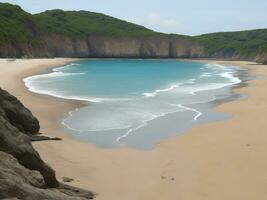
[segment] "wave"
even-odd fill
[[[198,77],[201,79],[201,78],[210,77],[212,76],[212,73],[209,73],[207,72],[202,74]]]
[[[167,116],[165,115],[170,114],[184,111],[185,110],[181,110],[179,111],[169,112],[163,113],[159,115],[155,115],[151,118],[146,120],[143,120],[140,125],[129,129],[127,132],[118,137],[117,137],[115,141],[118,142],[119,142],[124,138],[128,137],[131,133],[140,129],[147,126],[150,121],[157,119],[157,118]]]
[[[156,119],[160,117],[163,117],[169,114],[170,114],[187,111],[192,111],[196,113],[196,114],[193,118],[194,121],[197,121],[203,114],[202,112],[196,109],[192,108],[187,105],[187,106],[180,104],[169,104],[172,106],[182,108],[183,110],[171,112],[162,113],[161,115],[156,115],[152,118],[147,120],[142,121],[142,124],[136,127],[132,128],[131,128],[124,134],[116,138],[116,142],[120,142],[122,139],[127,137],[133,132],[139,130],[139,129],[144,127],[148,125],[148,121],[149,122]],[[209,103],[217,100],[216,95],[209,100],[201,102],[197,102],[193,104],[198,104]]]
[[[46,78],[57,77],[70,76],[81,75],[85,75],[85,73],[69,73],[57,71],[53,71],[55,72],[52,72],[48,74],[35,75],[30,77],[25,78],[24,81],[27,82],[33,81],[41,78]]]
[[[74,114],[74,113],[79,111],[79,108],[76,108],[75,110],[68,112],[68,114],[69,116],[62,121],[61,124],[64,126],[68,129],[76,132],[82,132],[80,133],[85,132],[91,131],[95,132],[108,131],[115,130],[126,129],[130,128],[130,126],[120,127],[120,128],[104,129],[100,129],[88,130],[76,129],[72,127],[66,123],[67,119],[72,118],[73,118]]]
[[[38,76],[43,76],[41,75],[35,75],[37,76],[30,77],[24,79],[25,86],[27,87],[29,91],[39,94],[47,95],[59,98],[70,100],[85,101],[94,103],[98,103],[106,101],[128,101],[132,99],[130,98],[111,98],[87,97],[70,95],[59,94],[58,92],[50,90],[38,89],[37,88],[32,82],[34,79],[38,79],[39,78]],[[54,72],[52,73],[50,73],[49,76],[52,77]],[[70,73],[69,73],[69,75],[74,75]],[[66,73],[63,74],[66,75]],[[76,72],[75,76],[77,74]]]
[[[196,83],[194,86],[188,87],[189,86],[181,87],[184,85],[191,84],[195,83],[199,79],[207,77],[210,77],[214,74],[207,72],[202,73],[199,77],[194,79],[190,79],[182,83],[176,83],[171,85],[166,88],[161,89],[157,89],[152,92],[147,92],[143,93],[143,96],[148,97],[155,97],[160,93],[169,92],[174,90],[180,87],[178,91],[182,92],[184,90],[189,90],[186,92],[193,95],[197,92],[209,90],[218,89],[227,86],[242,82],[239,78],[234,76],[233,70],[229,72],[229,67],[215,63],[216,64],[209,64],[211,63],[203,65],[205,66],[200,69],[210,68],[214,69],[219,68],[220,70],[224,70],[218,75],[231,81],[221,84],[206,84],[199,86]],[[111,101],[130,100],[133,98],[108,98],[90,97],[74,96],[59,94],[58,92],[50,90],[40,90],[36,88],[32,82],[41,78],[45,78],[71,76],[77,76],[86,75],[86,73],[71,73],[65,71],[70,67],[81,65],[77,63],[72,63],[67,65],[53,69],[51,73],[37,75],[25,78],[24,80],[25,84],[29,89],[30,91],[42,94],[50,95],[55,97],[75,100],[79,100],[93,102],[98,103],[96,102]]]
[[[203,113],[193,108],[185,106],[181,104],[175,105],[176,104],[171,104],[178,107],[183,108],[186,110],[192,111],[196,113],[196,114],[193,119],[195,121],[197,121],[199,117],[200,118],[203,114]]]
[[[45,90],[39,90],[29,84],[29,82],[25,82],[25,84],[28,88],[29,91],[39,94],[47,95],[52,96],[58,98],[60,98],[70,100],[86,101],[89,102],[98,103],[103,101],[106,99],[100,98],[84,97],[76,96],[72,96],[62,95],[57,93],[53,91]]]
[[[53,72],[45,74],[35,75],[24,79],[25,84],[29,91],[41,94],[49,95],[54,97],[67,99],[74,100],[85,101],[97,103],[105,101],[126,101],[133,100],[133,98],[111,98],[93,97],[89,97],[77,96],[61,94],[55,91],[49,90],[37,89],[32,82],[41,78],[61,77],[66,76],[73,76],[84,75],[87,73],[73,73],[61,71],[69,67],[81,65],[76,63],[72,63],[65,66],[56,68],[52,70]],[[169,86],[169,87],[162,89],[157,89],[153,92],[142,93],[146,97],[154,97],[160,93],[169,92],[174,90],[180,87],[179,91],[188,93],[194,95],[198,92],[217,89],[227,86],[239,83],[242,81],[239,78],[234,76],[234,71],[224,71],[217,75],[230,80],[229,82],[223,83],[204,84],[200,86],[196,84],[191,86],[182,86],[188,84],[193,84],[199,79],[212,76],[212,73],[205,72],[200,75],[198,79],[190,79],[182,83],[177,83]],[[217,64],[206,64],[205,67],[214,69],[214,67],[226,70],[229,70],[229,67]]]
[[[189,91],[187,93],[194,95],[198,92],[210,90],[219,89],[228,86],[240,83],[241,81],[237,76],[236,78],[235,73],[234,69],[239,69],[238,67],[221,65],[216,63],[212,64],[208,63],[210,64],[206,64],[200,69],[204,70],[207,68],[213,69],[213,70],[217,68],[221,71],[219,74],[207,72],[203,72],[197,79],[189,79],[189,80],[182,83],[174,84],[164,89],[157,89],[153,92],[143,93],[144,96],[149,97],[154,97],[160,93],[165,92],[173,91],[173,90],[178,88],[182,90],[179,91],[181,92],[185,90]],[[205,84],[200,85],[202,86],[195,85],[191,87],[185,86],[184,85],[196,83],[199,79],[212,77],[213,75],[217,75],[221,77],[225,78],[229,80],[229,82],[221,83]],[[183,89],[182,85],[183,86],[185,87]]]
[[[137,130],[143,127],[147,126],[147,122],[152,120],[147,120],[149,121],[146,121],[142,124],[134,128],[129,129],[126,133],[118,137],[117,137],[115,141],[118,142],[119,142],[124,138],[128,137],[132,132]]]
[[[130,98],[107,98],[89,97],[76,96],[66,95],[60,94],[54,91],[46,90],[41,90],[37,89],[28,82],[25,82],[25,84],[27,87],[29,91],[40,94],[47,95],[59,98],[70,100],[84,101],[94,103],[98,103],[108,101],[126,101],[133,100]]]
[[[140,125],[136,126],[137,127],[123,126],[118,128],[106,129],[102,129],[86,130],[76,129],[67,124],[66,121],[70,116],[72,118],[74,113],[79,111],[79,109],[75,109],[74,111],[70,111],[69,113],[69,117],[64,119],[62,122],[62,126],[63,125],[69,129],[74,131],[77,132],[97,132],[115,130],[119,130],[128,129],[125,133],[120,136],[116,138],[116,142],[120,142],[122,139],[127,137],[132,133],[142,128],[147,126],[149,122],[159,118],[162,117],[163,117],[169,114],[172,114],[180,112],[189,111],[195,112],[196,114],[193,118],[194,121],[196,121],[204,114],[196,109],[180,104],[168,104],[171,106],[178,107],[182,109],[168,112],[166,112],[156,115],[151,115],[153,116],[149,118],[140,122]],[[206,103],[217,99],[215,98],[213,98],[213,99],[206,102],[199,102],[202,103]]]
[[[141,123],[139,126],[131,128],[125,133],[122,135],[116,138],[116,142],[120,142],[122,139],[127,137],[132,133],[148,125],[149,122],[158,118],[163,117],[169,114],[172,114],[180,112],[188,111],[192,111],[196,113],[196,114],[193,118],[194,121],[197,121],[203,114],[203,113],[193,108],[186,106],[185,106],[181,104],[169,104],[172,106],[181,108],[182,110],[170,112],[166,112],[159,115],[155,115],[153,118],[142,121],[142,125]]]
[[[193,79],[188,79],[188,80],[182,83],[179,83],[171,85],[168,87],[164,89],[157,89],[153,92],[149,93],[143,93],[144,96],[149,97],[154,97],[158,94],[160,93],[167,92],[171,91],[184,85],[185,84],[192,84],[198,79],[191,78]]]
[[[241,82],[242,82],[238,77],[234,76],[234,73],[236,72],[223,72],[225,73],[221,73],[220,76],[226,78],[230,79],[231,81],[231,85],[240,83]]]
[[[198,92],[202,92],[203,91],[219,89],[225,87],[237,84],[243,82],[239,78],[235,76],[235,70],[239,69],[238,67],[230,66],[226,66],[218,64],[214,63],[216,64],[206,64],[205,67],[208,68],[214,69],[218,68],[223,71],[218,73],[213,74],[229,80],[228,82],[221,83],[205,84],[200,87],[196,86],[197,87],[188,88],[190,92],[189,93],[194,95]],[[200,79],[206,77],[212,77],[212,73],[208,73],[206,72],[199,76]]]
[[[81,96],[67,95],[61,94],[58,92],[51,90],[37,89],[37,88],[33,82],[42,78],[51,78],[69,76],[75,76],[86,75],[86,73],[79,73],[63,72],[67,69],[66,68],[74,66],[78,66],[81,65],[76,63],[72,63],[70,64],[52,69],[52,72],[45,74],[41,74],[28,77],[24,78],[23,80],[25,84],[29,91],[40,94],[47,95],[55,97],[60,98],[71,100],[85,101],[90,102],[97,103],[105,101],[123,101],[130,100],[130,98],[113,98],[85,97]]]
[[[203,65],[207,68],[214,69],[218,68],[216,69],[224,70],[224,69],[227,70],[225,69],[229,69],[230,66],[227,66],[216,63],[210,63]]]
[[[68,69],[74,66],[80,66],[80,64],[76,63],[72,63],[59,67],[52,69],[52,71],[59,71]]]
[[[163,92],[167,92],[179,87],[180,86],[183,84],[181,83],[173,85],[170,86],[170,87],[163,89],[158,89],[153,92],[149,93],[143,93],[144,96],[149,97],[153,97],[157,95],[159,93]]]

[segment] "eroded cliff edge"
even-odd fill
[[[24,44],[16,43],[18,44],[7,43],[3,45],[0,45],[0,57],[26,57],[30,58],[39,57],[67,57],[90,58],[194,58],[205,57],[204,47],[197,42],[186,38],[151,37],[146,37],[142,38],[138,37],[129,37],[121,36],[123,37],[93,36],[89,36],[85,38],[79,38],[56,35],[51,35],[41,36],[38,43],[34,45],[30,43]]]
[[[39,154],[33,147],[31,143],[31,136],[35,135],[39,135],[39,122],[32,114],[18,99],[11,95],[6,91],[0,89],[0,199],[6,198],[25,199],[29,200],[44,199],[62,200],[69,199],[78,199],[82,200],[87,199],[92,199],[94,196],[92,192],[72,187],[59,182],[56,178],[54,170],[42,160]]]
[[[240,60],[254,61],[260,63],[267,63],[267,53],[264,51],[261,52],[253,51],[249,54],[241,54],[234,50],[230,47],[216,50],[212,52],[208,52],[204,44],[194,39],[187,37],[174,38],[170,37],[155,36],[147,37],[139,37],[97,36],[95,35],[84,38],[63,36],[61,35],[52,34],[52,35],[39,36],[38,43],[33,44],[31,43],[11,43],[7,42],[2,44],[0,42],[0,57],[5,58],[48,58],[61,57],[84,58],[196,58]]]

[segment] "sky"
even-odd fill
[[[78,10],[85,10],[102,13],[128,21],[139,24],[156,31],[168,33],[174,33],[188,35],[198,35],[206,33],[228,31],[233,31],[264,28],[267,28],[267,0],[10,0],[4,1],[0,0],[0,2],[7,2],[19,5],[25,10],[31,13],[38,13],[49,9]]]

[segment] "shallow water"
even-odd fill
[[[213,120],[220,120],[226,118],[226,114],[213,112],[211,104],[215,101],[228,99],[234,96],[230,87],[242,81],[235,75],[241,70],[237,67],[199,62],[194,62],[171,60],[166,60],[100,59],[95,60],[86,60],[75,62],[65,66],[55,69],[50,73],[29,77],[25,79],[25,84],[31,91],[68,99],[83,100],[90,102],[90,105],[71,111],[62,123],[74,137],[94,143],[101,147],[117,147],[126,145],[138,148],[147,149],[151,148],[162,139],[169,137],[182,132],[196,124],[203,123]]]

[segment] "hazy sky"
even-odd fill
[[[195,35],[211,32],[240,30],[262,28],[267,28],[267,0],[13,0],[3,1],[1,0],[0,2],[7,2],[19,5],[28,12],[35,13],[50,9],[58,8],[66,10],[85,10],[104,13],[121,19],[140,24],[157,31],[182,34]]]

